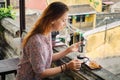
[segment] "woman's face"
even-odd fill
[[[52,24],[52,31],[59,31],[63,29],[65,27],[66,27],[67,22],[68,18],[68,13],[67,12],[63,14],[59,19],[55,20]]]

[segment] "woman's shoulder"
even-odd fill
[[[35,43],[39,41],[40,40],[39,36],[40,37],[38,34],[34,34],[36,35],[31,36],[28,41],[28,43],[33,43],[34,42]]]
[[[33,35],[28,39],[31,40],[35,40],[39,38],[37,37],[41,37],[37,34]]]
[[[36,44],[40,44],[41,41],[39,37],[41,37],[37,34],[36,34],[32,36],[28,39],[26,46],[30,46]]]
[[[41,41],[41,42],[49,39],[50,38],[50,34],[47,38],[45,35],[40,34],[36,34],[32,36],[29,38],[30,43],[31,41],[34,42],[32,41],[36,42]]]

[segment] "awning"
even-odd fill
[[[86,5],[75,5],[69,6],[69,15],[78,15],[89,14],[93,14],[97,12],[88,4],[84,4]]]
[[[106,1],[108,2],[103,2],[103,4],[107,5],[111,5],[115,3],[111,1]]]

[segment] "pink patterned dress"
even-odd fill
[[[53,51],[52,48],[51,40],[50,36],[48,37],[44,37],[46,36],[39,34],[35,34],[37,35],[32,36],[28,41],[26,45],[23,50],[23,54],[21,58],[20,62],[18,66],[16,80],[43,80],[40,77],[40,75],[45,69],[50,68],[51,64]]]

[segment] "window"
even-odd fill
[[[76,18],[77,16],[76,21],[77,22],[85,22],[85,15],[77,15]]]

